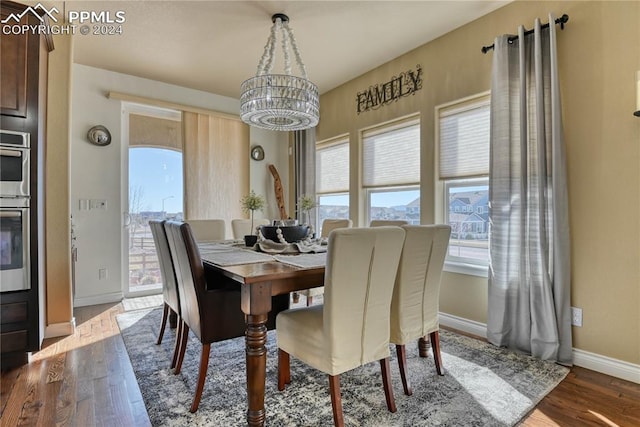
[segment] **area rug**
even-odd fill
[[[409,377],[413,390],[412,397],[403,394],[394,350],[391,361],[392,381],[397,407],[397,413],[387,412],[379,364],[373,363],[340,375],[345,422],[349,426],[514,426],[550,391],[568,374],[567,368],[490,345],[482,341],[441,330],[441,347],[445,376],[437,375],[432,357],[419,358],[417,348],[407,348]],[[188,412],[196,385],[201,345],[191,334],[181,374],[175,376],[169,368],[175,331],[167,329],[161,346],[154,345],[161,318],[161,309],[130,311],[117,316],[117,320],[153,426],[246,426],[245,351],[244,337],[212,344],[209,370],[199,409],[194,415]],[[277,391],[277,352],[275,330],[268,333],[267,377],[265,399],[267,426],[331,426],[333,422],[327,375],[291,358],[291,384],[282,392]]]
[[[154,295],[132,298],[126,298],[122,300],[122,304],[125,311],[130,311],[158,307],[163,305],[163,294]]]

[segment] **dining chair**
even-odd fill
[[[149,223],[157,253],[162,283],[163,297],[163,312],[159,334],[156,342],[157,346],[161,344],[165,330],[166,324],[170,314],[176,315],[180,323],[181,313],[177,283],[175,270],[171,256],[166,232],[164,227],[165,221],[151,220]],[[171,368],[175,368],[178,352],[178,336],[176,333],[176,340],[171,364]]]
[[[198,410],[207,372],[211,343],[217,342],[227,339],[243,336],[246,328],[244,315],[240,308],[240,291],[229,289],[223,286],[212,289],[208,286],[201,257],[189,223],[166,221],[165,226],[170,250],[175,267],[180,299],[181,320],[178,334],[180,338],[178,356],[174,373],[180,373],[186,350],[190,331],[198,338],[202,345],[197,385],[190,411],[194,412]]]
[[[449,225],[404,225],[405,239],[395,284],[391,306],[390,342],[396,345],[396,350],[403,388],[406,395],[411,395],[412,391],[406,375],[406,344],[419,339],[420,357],[426,357],[427,342],[425,337],[429,335],[437,373],[443,375],[439,338],[439,295],[442,270],[448,246],[451,229]]]
[[[326,271],[324,284],[325,290],[324,304],[315,306],[284,311],[276,317],[277,344],[279,349],[278,360],[278,389],[282,390],[291,382],[290,367],[290,356],[297,358],[314,368],[328,374],[334,421],[335,426],[344,426],[340,387],[340,374],[373,361],[380,361],[387,408],[392,412],[396,411],[389,373],[389,345],[390,307],[395,279],[405,234],[401,227],[379,227],[375,228],[349,228],[334,230],[329,236]]]
[[[226,238],[226,228],[224,219],[191,219],[186,221],[190,225],[193,235],[198,243],[225,240]]]
[[[409,221],[403,220],[371,220],[369,225],[370,227],[389,226],[398,226],[407,225]]]
[[[351,219],[336,219],[328,218],[323,220],[321,230],[320,238],[328,238],[330,232],[336,229],[341,228],[351,228],[353,223]],[[306,305],[310,307],[313,303],[313,298],[322,295],[324,292],[324,287],[317,287],[306,290],[298,291],[295,293],[299,295],[304,295],[306,298]]]
[[[270,225],[270,219],[254,219],[253,222],[254,229],[252,231],[251,226],[252,222],[251,219],[232,219],[231,223],[232,227],[233,234],[234,240],[243,239],[245,235],[257,234],[255,228],[261,225]]]

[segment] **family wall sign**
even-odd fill
[[[392,77],[389,81],[372,86],[370,86],[367,90],[357,93],[356,100],[357,114],[371,110],[375,110],[385,105],[407,96],[415,94],[418,90],[422,89],[422,66],[418,64],[415,70],[409,70]]]

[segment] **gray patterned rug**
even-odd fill
[[[441,347],[445,376],[437,376],[432,357],[418,358],[416,348],[408,348],[408,370],[414,394],[410,397],[403,394],[394,351],[391,362],[392,382],[398,411],[394,414],[387,412],[378,363],[373,363],[341,375],[341,383],[345,422],[349,426],[511,426],[516,424],[549,392],[568,374],[567,368],[502,349],[480,341],[441,330]],[[132,311],[118,315],[117,320],[153,426],[246,426],[245,354],[244,337],[212,345],[208,376],[198,412],[192,415],[188,411],[195,388],[201,347],[197,339],[191,335],[181,375],[174,375],[169,368],[175,331],[167,329],[162,345],[154,345],[161,318],[161,309]],[[268,352],[266,394],[267,426],[329,426],[333,424],[327,376],[291,358],[291,383],[284,392],[277,391],[277,350],[274,331],[269,331],[267,344]]]

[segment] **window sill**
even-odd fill
[[[456,273],[475,276],[488,278],[488,266],[484,265],[472,264],[459,262],[445,261],[443,270],[447,272]]]

